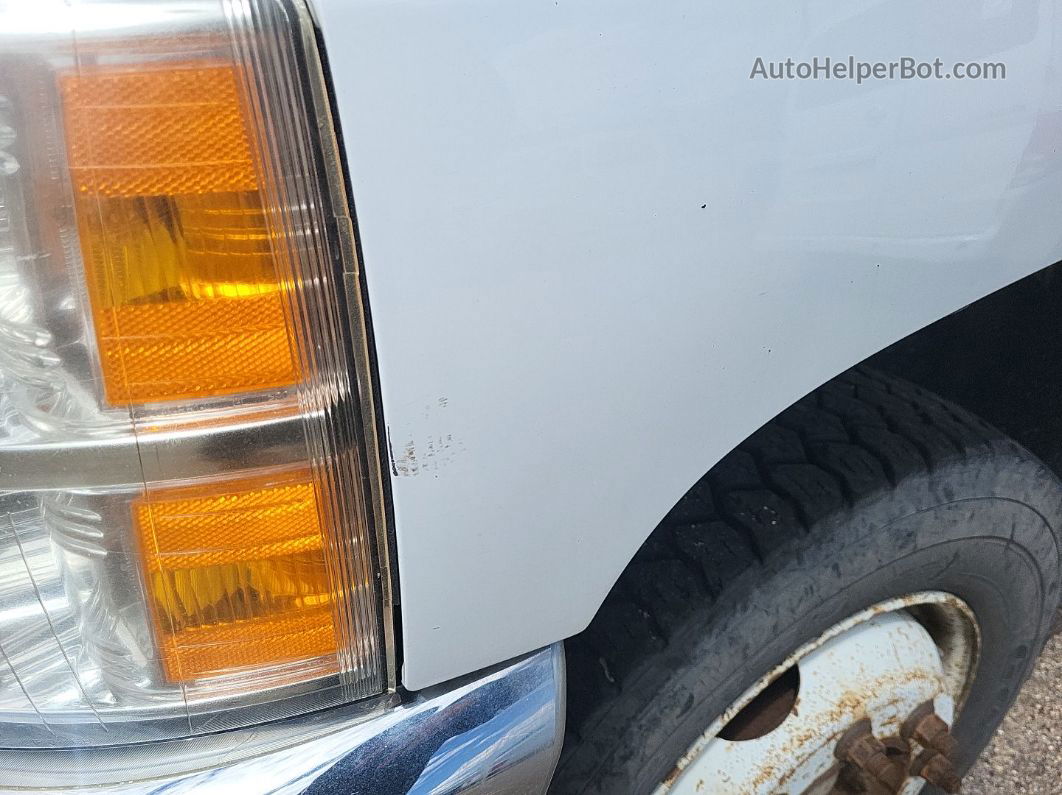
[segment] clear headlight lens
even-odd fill
[[[269,720],[382,692],[388,684],[373,487],[371,416],[352,364],[352,338],[342,275],[352,266],[351,234],[330,134],[312,100],[319,65],[305,11],[278,0],[131,0],[124,2],[0,0],[0,747],[94,745],[186,736]]]

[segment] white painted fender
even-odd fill
[[[317,0],[355,196],[391,451],[406,688],[418,689],[569,636],[584,628],[632,554],[678,498],[742,438],[809,390],[900,337],[1062,257],[1062,97],[1059,23],[1048,0],[855,0],[851,2],[556,0]],[[1005,62],[1006,80],[750,80],[754,59],[848,57],[867,60],[915,59]]]

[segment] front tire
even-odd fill
[[[800,647],[851,616],[874,605],[919,592],[951,593],[971,608],[980,631],[980,658],[953,732],[959,743],[954,761],[962,771],[973,763],[1012,703],[1044,643],[1058,599],[1059,552],[1056,537],[1062,516],[1062,489],[1057,479],[1028,452],[979,420],[919,388],[867,369],[841,375],[776,418],[724,459],[680,501],[640,551],[585,632],[569,641],[569,737],[551,789],[557,793],[641,793],[655,791],[705,729],[754,683]]]

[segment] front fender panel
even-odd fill
[[[1056,147],[1062,98],[1057,24],[1048,0],[1005,2],[706,3],[354,0],[319,0],[318,9],[348,155],[377,344],[384,416],[388,422],[402,608],[405,687],[422,688],[581,631],[637,547],[686,489],[746,435],[810,389],[899,338],[1061,257],[1062,156]],[[770,81],[749,78],[755,58],[848,57],[988,60],[1006,63],[1006,80]]]

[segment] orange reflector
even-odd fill
[[[149,196],[256,190],[258,185],[251,140],[245,123],[237,71],[229,64],[168,63],[162,68],[95,68],[61,75],[60,84],[66,124],[69,164],[76,194],[116,197]]]
[[[233,66],[207,63],[129,70],[99,67],[59,77],[65,115],[69,166],[75,190],[80,239],[106,397],[111,404],[157,402],[208,397],[289,386],[300,377],[287,303],[290,283],[279,275],[280,247],[269,230],[261,203],[255,153],[238,72]]]
[[[337,653],[330,583],[324,555],[317,486],[305,474],[296,479],[265,485],[261,479],[226,484],[225,490],[198,491],[188,487],[154,491],[134,501],[133,514],[144,558],[144,567],[164,673],[169,682],[184,682],[241,668],[304,660]]]

